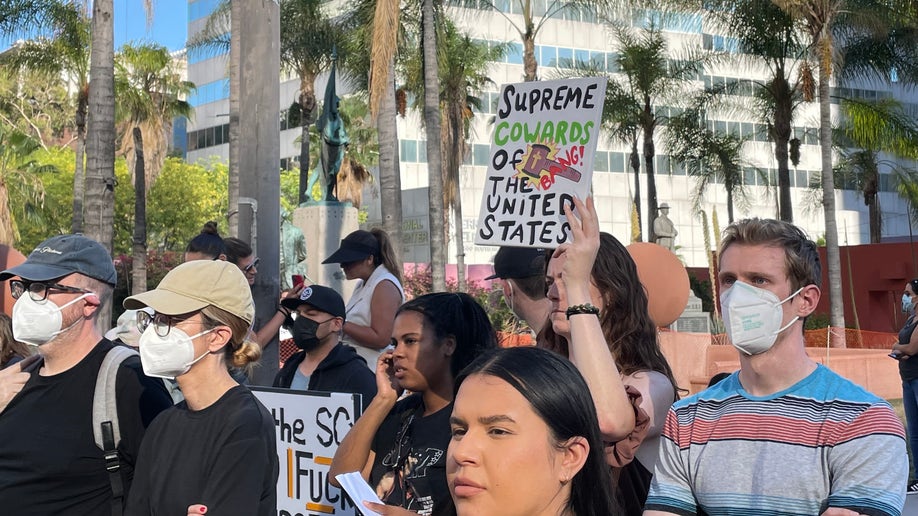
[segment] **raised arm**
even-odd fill
[[[569,358],[584,377],[596,406],[601,433],[605,441],[612,442],[625,438],[633,429],[635,422],[634,412],[624,388],[620,374],[605,339],[598,316],[590,314],[577,314],[569,317],[570,331]],[[580,217],[575,216],[568,206],[564,209],[571,228],[573,240],[570,244],[563,244],[554,252],[553,257],[566,256],[562,271],[569,306],[592,303],[590,294],[591,272],[599,247],[599,224],[592,197],[585,203],[575,197],[574,202]]]
[[[339,446],[335,454],[330,467],[328,480],[330,484],[340,488],[340,485],[334,477],[339,474],[355,471],[360,471],[365,480],[369,480],[369,474],[376,455],[371,448],[373,438],[387,416],[394,406],[399,396],[392,374],[391,366],[393,351],[388,351],[381,354],[378,360],[376,369],[377,393],[363,414],[349,431]]]

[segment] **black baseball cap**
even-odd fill
[[[303,304],[307,304],[319,310],[327,313],[335,317],[346,318],[346,312],[345,305],[342,298],[338,292],[331,288],[319,285],[310,285],[302,290],[298,297],[282,299],[281,303],[284,307],[294,310]]]
[[[510,247],[503,246],[497,252],[494,259],[494,267],[495,273],[485,278],[486,281],[498,278],[507,279],[525,278],[544,275],[546,271],[546,264],[545,260],[546,250],[542,248],[532,248]]]
[[[16,276],[28,281],[45,282],[76,273],[98,280],[113,286],[117,283],[117,274],[110,254],[101,244],[80,234],[69,234],[52,237],[42,242],[30,253],[25,262],[15,267],[0,272],[0,281]]]
[[[363,230],[357,230],[347,235],[341,242],[339,249],[323,261],[322,264],[339,263],[350,263],[365,259],[367,256],[379,254],[380,250],[379,240],[370,232]]]

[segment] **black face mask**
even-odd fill
[[[292,331],[294,342],[297,347],[307,352],[312,351],[321,345],[321,340],[317,335],[318,327],[322,324],[331,320],[331,318],[321,322],[315,321],[308,317],[300,315],[295,319]]]

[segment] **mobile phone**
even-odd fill
[[[889,357],[894,359],[896,360],[900,360],[903,358],[903,354],[894,352],[892,352],[888,354]]]
[[[304,275],[295,274],[293,275],[292,276],[292,284],[294,288],[298,288],[304,284]]]

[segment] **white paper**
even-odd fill
[[[355,471],[336,475],[336,479],[342,487],[354,502],[356,507],[365,514],[380,514],[367,508],[362,501],[376,502],[374,503],[384,504],[371,487],[363,478],[360,473]]]

